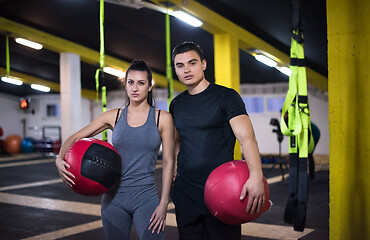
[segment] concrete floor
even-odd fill
[[[0,156],[0,239],[87,239],[91,240],[98,239],[105,239],[100,218],[100,197],[89,197],[76,194],[61,181],[54,164],[54,158],[49,157],[38,154],[29,154],[31,155]],[[329,214],[329,174],[326,166],[322,167],[317,163],[316,181],[309,186],[306,227],[304,232],[297,232],[289,225],[283,222],[283,215],[288,193],[288,181],[281,181],[280,171],[278,166],[267,175],[270,189],[270,198],[274,204],[272,209],[253,222],[242,225],[242,239],[312,239],[317,240],[329,238],[329,226],[328,222]],[[170,202],[167,218],[167,224],[165,234],[165,239],[174,240],[178,239],[174,210],[174,206]],[[155,173],[156,181],[160,182],[162,166],[159,162]],[[137,239],[133,228],[131,239]],[[265,172],[273,165],[264,165]]]

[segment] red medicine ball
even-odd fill
[[[265,190],[265,202],[260,211],[253,214],[246,213],[246,208],[248,200],[248,196],[242,200],[240,200],[240,196],[243,186],[249,177],[249,171],[246,161],[236,160],[222,164],[212,171],[207,180],[205,186],[205,192],[204,194],[205,202],[209,210],[216,218],[225,223],[231,225],[239,225],[253,220],[259,217],[265,211],[269,210],[271,204],[269,200],[269,191],[268,184],[265,178],[263,178]]]
[[[122,163],[120,155],[110,143],[98,139],[90,138],[83,138],[83,139],[76,141],[69,149],[65,155],[64,159],[71,166],[68,169],[76,178],[72,180],[76,183],[72,188],[75,192],[84,195],[100,195],[107,192],[117,184],[121,177]]]

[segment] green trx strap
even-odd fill
[[[168,13],[168,9],[167,8],[166,15],[166,19],[165,17],[166,23],[166,75],[168,82],[168,110],[173,97],[173,80],[171,62],[171,57],[170,30],[170,17]]]
[[[290,59],[290,65],[291,75],[289,79],[289,87],[282,111],[281,130],[284,135],[290,136],[289,143],[289,172],[290,176],[289,189],[289,194],[284,215],[284,221],[288,223],[294,224],[294,230],[299,231],[303,231],[305,226],[306,214],[307,192],[307,162],[308,152],[313,151],[313,139],[312,135],[310,139],[311,145],[308,144],[308,135],[310,127],[310,116],[307,93],[307,85],[305,64],[304,59],[303,40],[303,25],[301,24],[299,11],[300,11],[299,4],[300,0],[293,0],[293,30],[291,42]],[[288,113],[288,122],[284,121]]]
[[[100,67],[96,72],[95,76],[96,86],[96,100],[98,103],[99,99],[99,81],[101,78],[102,84],[102,95],[101,93],[102,99],[102,112],[106,112],[106,85],[104,76],[105,74],[103,70],[103,69],[105,65],[105,58],[104,37],[104,0],[100,0]],[[107,132],[106,130],[102,132],[102,140],[107,141]]]
[[[10,61],[9,46],[9,36],[10,35],[6,34],[6,72],[7,78],[10,74]]]

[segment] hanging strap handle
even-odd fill
[[[302,59],[298,58],[297,50],[297,42],[292,38],[291,48],[290,53],[290,57],[293,61],[290,66],[291,74],[289,78],[289,88],[283,105],[281,119],[281,130],[284,135],[289,136],[298,136],[302,129],[302,123],[300,117],[299,111],[299,107],[297,95],[299,82],[299,66],[295,65],[294,62],[302,64]],[[288,126],[284,119],[284,118],[287,113],[288,115]],[[292,32],[297,32],[296,30]]]

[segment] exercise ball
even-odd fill
[[[0,140],[0,154],[2,154],[6,153],[6,144],[5,140],[1,139]]]
[[[23,139],[21,143],[21,149],[23,153],[30,153],[35,152],[36,148],[36,142],[33,138],[27,137]]]
[[[59,153],[61,146],[61,141],[60,140],[56,140],[55,142],[54,140],[53,147],[53,152],[55,153]]]
[[[13,154],[20,153],[21,149],[21,144],[22,138],[20,136],[13,134],[14,135],[10,135],[5,139],[6,145],[6,152],[10,153],[8,154]]]
[[[263,178],[265,190],[265,202],[260,211],[253,214],[246,213],[246,208],[248,200],[248,196],[242,200],[240,200],[240,196],[243,186],[249,177],[249,171],[246,161],[235,160],[223,164],[213,170],[207,179],[205,186],[204,199],[209,210],[216,218],[225,223],[231,225],[239,225],[253,220],[259,217],[265,211],[269,210],[271,204],[269,200],[269,191],[268,184],[265,178]]]
[[[100,195],[112,189],[120,180],[122,168],[122,163],[120,155],[110,143],[98,139],[90,138],[84,138],[77,141],[70,147],[65,155],[64,159],[71,167],[67,169],[76,177],[72,180],[76,183],[72,188],[75,192],[84,195]]]

